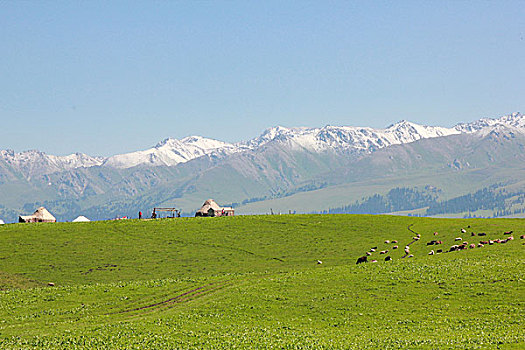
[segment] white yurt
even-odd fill
[[[31,215],[24,216],[24,215],[19,216],[19,221],[20,223],[27,222],[56,222],[56,218],[45,208],[44,207],[40,207]]]
[[[78,216],[77,218],[72,221],[73,222],[89,222],[92,220],[90,220],[84,216]]]
[[[0,225],[6,224],[5,223],[1,218],[0,220]]]

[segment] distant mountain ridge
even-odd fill
[[[45,206],[60,220],[70,220],[81,214],[95,220],[125,215],[132,216],[140,210],[144,212],[156,206],[175,206],[187,213],[194,211],[208,198],[214,198],[222,205],[231,204],[236,206],[239,213],[265,213],[270,208],[281,210],[297,209],[307,212],[345,206],[366,195],[381,194],[395,187],[427,186],[442,188],[439,200],[446,200],[460,194],[467,194],[499,182],[513,193],[525,192],[525,119],[519,112],[508,116],[494,119],[487,118],[449,128],[427,126],[401,121],[384,128],[326,126],[319,128],[286,128],[281,126],[270,128],[254,139],[233,144],[192,135],[180,140],[168,138],[150,149],[102,158],[78,153],[62,157],[35,151],[20,152],[0,151],[0,218],[13,222],[19,214],[33,212],[38,206]]]
[[[432,138],[464,133],[471,133],[500,126],[512,127],[525,133],[525,116],[519,112],[498,118],[483,118],[471,123],[461,123],[451,128],[420,125],[403,120],[384,129],[376,129],[368,127],[336,126],[327,126],[319,128],[308,128],[304,127],[288,128],[280,126],[270,128],[254,139],[233,144],[199,136],[189,136],[180,140],[168,138],[149,149],[106,157],[95,157],[80,153],[63,156],[54,156],[35,150],[16,153],[11,150],[0,150],[0,166],[7,167],[26,178],[77,168],[86,168],[96,166],[124,169],[139,166],[174,166],[204,156],[220,158],[241,152],[256,150],[269,144],[279,144],[293,149],[319,153],[327,152],[346,153],[369,153],[388,146],[413,142],[421,139]]]

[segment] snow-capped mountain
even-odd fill
[[[278,127],[267,129],[261,136],[246,143],[246,146],[255,149],[271,142],[276,142],[287,145],[293,148],[303,148],[310,151],[321,152],[329,150],[338,151],[350,150],[365,151],[371,151],[392,145],[413,142],[425,138],[429,138],[459,134],[460,131],[452,128],[434,127],[420,125],[403,120],[390,126],[385,129],[375,129],[368,127],[330,126],[326,126],[322,128],[292,128]]]
[[[25,177],[29,178],[35,175],[39,175],[83,167],[89,167],[101,165],[104,160],[104,157],[94,157],[81,153],[76,153],[64,156],[49,155],[43,152],[33,150],[17,153],[12,150],[0,150],[0,159],[5,165],[15,171],[21,172]]]
[[[423,126],[403,120],[380,130],[368,127],[328,126],[317,128],[299,127],[295,128],[277,127],[268,129],[254,139],[233,144],[196,136],[189,137],[179,140],[169,138],[146,150],[117,155],[108,158],[96,157],[78,153],[65,156],[56,156],[37,151],[15,152],[11,150],[0,151],[0,214],[14,221],[24,207],[47,206],[64,219],[76,217],[79,210],[97,219],[131,213],[164,203],[186,203],[185,210],[190,211],[211,195],[227,203],[240,203],[289,196],[299,192],[317,191],[327,187],[373,179],[396,173],[402,178],[422,170],[421,176],[437,170],[454,178],[463,169],[481,169],[480,174],[491,174],[494,184],[511,176],[521,183],[524,176],[519,172],[525,160],[521,151],[525,144],[525,116],[515,113],[496,119],[484,118],[472,123],[462,123],[450,128]],[[481,181],[474,177],[467,181]],[[427,182],[433,185],[434,177]]]
[[[220,141],[198,136],[190,136],[179,140],[168,138],[159,143],[155,146],[146,150],[117,155],[108,158],[102,165],[117,168],[129,168],[139,165],[162,166],[172,166],[206,155],[215,153],[230,154],[239,151],[240,148],[234,145]]]
[[[197,136],[192,136],[179,140],[169,138],[147,150],[117,155],[108,158],[102,165],[117,168],[130,168],[138,165],[161,166],[173,166],[206,155],[221,157],[235,153],[250,150],[255,151],[270,143],[276,143],[281,146],[293,149],[305,149],[313,152],[354,150],[359,151],[370,151],[396,144],[411,142],[424,138],[437,137],[460,133],[457,129],[423,126],[406,121],[402,121],[383,129],[376,129],[365,127],[326,126],[322,128],[288,128],[280,126],[267,129],[258,137],[248,141],[233,144]]]
[[[366,154],[391,145],[410,143],[422,139],[441,137],[455,134],[480,132],[499,127],[509,127],[525,133],[525,116],[519,113],[513,114],[494,119],[490,118],[483,118],[471,123],[461,123],[451,128],[420,125],[404,120],[391,125],[384,129],[376,129],[368,127],[338,126],[327,126],[320,128],[297,127],[289,128],[279,126],[267,129],[259,136],[251,140],[233,144],[198,136],[190,136],[180,140],[168,138],[149,149],[112,156],[108,158],[94,157],[79,153],[63,156],[48,155],[38,151],[29,151],[17,153],[11,150],[0,151],[0,161],[21,172],[27,177],[82,167],[102,166],[122,169],[131,168],[139,165],[148,166],[174,166],[204,156],[220,158],[236,153],[248,151],[257,151],[268,145],[274,145],[283,149],[304,150],[317,153],[330,152],[340,153],[347,152]]]
[[[469,123],[459,123],[453,128],[462,133],[470,133],[482,130],[483,129],[489,129],[500,126],[509,127],[515,128],[519,130],[525,130],[525,115],[517,112],[509,115],[498,118],[482,118],[476,121]]]

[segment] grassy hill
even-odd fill
[[[216,218],[189,218],[158,220],[44,224],[16,224],[0,226],[0,348],[225,348],[287,348],[291,349],[378,348],[496,348],[519,349],[525,345],[522,325],[525,320],[524,247],[518,235],[525,234],[525,221],[518,219],[441,219],[356,215],[283,215]],[[430,249],[448,249],[459,235],[468,242],[509,237],[503,233],[512,230],[515,239],[506,243],[429,256]],[[370,258],[379,262],[356,265],[355,260],[375,245],[377,249]],[[410,243],[412,258],[404,258],[403,247]],[[393,261],[386,262],[378,250],[387,250]],[[443,246],[427,246],[426,241],[441,239]],[[397,240],[398,250],[385,240]],[[418,232],[423,237],[418,242],[412,239]],[[471,232],[488,234],[483,237],[471,236]]]

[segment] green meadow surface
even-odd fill
[[[296,349],[525,349],[524,240],[519,237],[525,233],[525,219],[439,219],[392,216],[344,215],[278,215],[215,218],[192,218],[45,224],[12,224],[0,226],[0,348],[13,349],[35,348],[118,349],[174,348],[187,349],[275,348]],[[455,252],[427,255],[431,249],[448,250],[457,237],[469,242],[509,237],[503,232],[513,230],[513,241]],[[355,264],[356,260],[373,246],[379,247],[368,260],[377,259],[377,263]],[[413,258],[402,258],[404,245],[409,244]],[[441,239],[442,246],[426,246],[427,241]],[[397,240],[398,250],[384,240]],[[483,237],[471,236],[471,232],[488,234]],[[422,234],[419,241],[412,240],[416,233]],[[383,261],[386,255],[392,256],[392,261]],[[390,250],[387,254],[379,254],[379,250]]]

